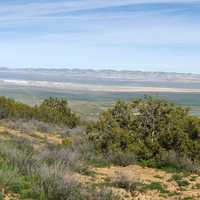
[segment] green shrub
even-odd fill
[[[5,97],[0,97],[0,119],[24,119],[29,120],[34,119],[45,122],[50,123],[62,125],[66,125],[72,128],[76,127],[79,123],[79,117],[78,117],[73,113],[72,113],[67,101],[63,99],[53,98],[45,99],[42,103],[41,105],[32,107],[28,105],[21,103]]]
[[[41,105],[37,107],[34,108],[36,112],[36,118],[42,121],[49,123],[60,124],[60,125],[64,124],[67,125],[72,128],[77,126],[78,122],[79,124],[79,119],[75,114],[71,112],[71,110],[68,105],[68,103],[67,101],[63,99],[53,98],[50,97],[49,99],[45,99]]]
[[[2,199],[4,198],[2,192],[0,192],[0,200],[4,200]]]
[[[69,147],[72,146],[72,142],[70,138],[66,138],[62,140],[62,145],[67,146],[65,147]]]
[[[175,105],[164,100],[154,99],[150,97],[145,98],[128,102],[123,101],[119,101],[110,109],[109,109],[102,114],[97,122],[89,125],[87,131],[89,140],[94,144],[97,151],[104,154],[106,158],[112,155],[131,155],[139,161],[147,161],[153,165],[159,162],[160,165],[166,165],[167,163],[171,163],[181,168],[187,168],[192,170],[193,163],[200,160],[199,152],[200,150],[200,120],[197,118],[189,116],[187,109]],[[175,157],[170,157],[171,152],[174,152]],[[181,163],[176,161],[177,157]],[[124,165],[124,160],[122,160],[122,165]]]
[[[136,164],[137,162],[136,155],[135,157],[134,153],[128,152],[109,152],[111,153],[106,155],[106,160],[107,160],[115,165],[127,166],[131,164]]]

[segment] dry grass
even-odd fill
[[[107,168],[99,168],[91,169],[96,172],[96,176],[92,178],[91,177],[83,176],[80,177],[80,180],[83,184],[84,182],[91,183],[95,183],[98,185],[106,185],[109,187],[111,187],[115,194],[121,195],[122,199],[129,200],[158,200],[169,199],[176,200],[183,199],[187,197],[191,197],[195,200],[199,200],[200,199],[198,186],[200,182],[200,176],[193,174],[188,175],[182,174],[183,180],[188,183],[185,187],[180,187],[177,183],[173,178],[174,174],[170,173],[160,170],[138,166],[139,165],[131,165],[126,167],[120,167],[114,166]],[[195,179],[193,178],[195,175]]]
[[[0,126],[0,135],[1,139],[8,140],[10,139],[15,140],[16,144],[24,146],[24,144],[20,144],[16,138],[20,138],[20,142],[24,140],[32,143],[35,150],[40,149],[41,153],[37,156],[37,160],[48,160],[55,167],[42,166],[37,173],[41,173],[43,187],[50,187],[52,193],[56,193],[53,189],[55,180],[50,178],[53,173],[53,177],[57,177],[56,181],[61,181],[63,186],[66,188],[69,184],[77,187],[79,184],[83,186],[88,185],[88,186],[95,185],[100,191],[103,187],[111,191],[125,200],[162,200],[167,199],[178,200],[190,197],[195,200],[200,199],[199,194],[200,176],[193,174],[186,175],[182,173],[177,176],[181,176],[181,180],[185,181],[186,185],[179,186],[181,185],[177,183],[176,175],[162,170],[144,167],[137,165],[132,165],[125,167],[114,166],[101,168],[95,168],[90,166],[86,166],[80,159],[79,152],[74,151],[74,154],[70,150],[58,149],[48,149],[48,144],[52,144],[56,146],[61,144],[62,138],[61,136],[51,133],[44,133],[36,131],[29,134],[27,132],[13,129],[8,127]],[[18,152],[8,151],[6,152],[12,154],[14,160],[19,160],[15,162],[20,162]],[[13,195],[6,195],[5,199],[17,199],[17,196],[12,198]],[[83,174],[84,169],[94,173],[92,176],[87,173]],[[101,193],[96,193],[95,199],[101,199]],[[77,146],[79,143],[79,136],[74,140]],[[53,183],[49,186],[45,186],[45,182]],[[60,191],[62,191],[64,187],[59,187]],[[58,177],[64,177],[64,183],[62,179]],[[63,167],[63,163],[67,168]]]

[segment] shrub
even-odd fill
[[[97,122],[88,126],[87,131],[89,140],[93,143],[97,151],[104,154],[107,158],[116,157],[113,155],[131,155],[141,161],[150,161],[150,163],[154,163],[158,161],[166,164],[167,160],[171,159],[169,156],[163,159],[163,154],[167,155],[171,152],[175,153],[177,158],[183,161],[181,167],[186,167],[191,168],[190,163],[193,163],[200,159],[199,155],[200,147],[200,120],[197,118],[188,116],[188,110],[175,105],[164,100],[156,99],[149,97],[145,97],[144,99],[134,100],[129,102],[119,101],[110,109],[109,109],[102,114]],[[121,165],[124,165],[123,160]]]
[[[39,178],[38,179],[38,184],[35,184],[34,193],[42,195],[43,193],[44,199],[52,200],[56,199],[60,200],[69,199],[76,199],[77,195],[80,195],[79,187],[79,183],[76,180],[72,175],[67,176],[66,173],[66,168],[63,164],[59,163],[57,163],[50,166],[46,165],[43,165],[38,169],[37,174]]]
[[[4,196],[3,198],[3,194],[4,193],[0,192],[0,200],[3,200]]]
[[[78,145],[76,150],[73,146],[69,147],[52,145],[52,147],[48,149],[46,146],[35,150],[29,141],[19,138],[8,141],[1,141],[0,146],[0,186],[6,189],[6,191],[10,191],[19,194],[21,199],[26,199],[55,200],[53,199],[62,200],[89,200],[98,199],[113,200],[118,198],[110,191],[97,189],[94,187],[82,186],[70,170],[75,171],[80,173],[84,173],[88,172],[88,164],[84,162]]]
[[[62,145],[66,146],[67,147],[73,146],[72,145],[72,140],[71,142],[70,138],[66,138],[62,140]]]
[[[79,117],[78,117],[73,113],[72,113],[67,101],[63,99],[53,98],[45,99],[42,103],[41,105],[32,107],[28,105],[21,103],[5,97],[0,97],[0,119],[24,119],[29,120],[33,119],[48,123],[50,123],[62,125],[66,125],[72,128],[76,127],[79,123]]]
[[[111,152],[111,153],[106,155],[106,159],[110,162],[116,165],[127,166],[131,164],[136,164],[137,162],[137,160],[135,154],[131,152],[124,152],[126,153],[120,152]]]
[[[72,110],[68,107],[68,103],[67,101],[63,99],[53,98],[50,97],[49,99],[45,99],[40,106],[36,107],[35,106],[36,113],[36,117],[40,120],[48,123],[61,124],[61,125],[63,124],[67,125],[72,128],[77,126],[78,122],[79,124],[79,119],[75,114],[70,111]]]
[[[133,192],[140,189],[143,185],[140,181],[136,180],[132,180],[127,174],[119,174],[117,178],[116,177],[112,183],[115,187],[121,188],[126,190],[130,192]]]
[[[199,161],[193,161],[189,158],[186,156],[181,156],[174,151],[172,150],[170,151],[162,151],[158,157],[156,158],[156,162],[152,163],[151,164],[158,168],[169,167],[176,169],[178,171],[187,170],[185,171],[195,172],[193,173],[199,172]]]
[[[27,150],[26,147],[22,145],[20,148],[16,148],[13,144],[2,144],[1,142],[0,154],[6,161],[11,167],[16,168],[24,175],[29,174],[31,174],[34,169],[37,168],[37,163],[33,153],[30,147],[29,146]],[[23,144],[22,142],[21,144]],[[23,149],[20,149],[21,148]]]

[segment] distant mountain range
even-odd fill
[[[87,70],[79,69],[59,69],[53,68],[55,69],[39,68],[28,68],[24,69],[24,68],[17,69],[17,68],[13,69],[4,67],[0,67],[0,79],[19,80],[40,81],[44,81],[67,82],[77,82],[83,84],[103,84],[113,85],[117,84],[121,85],[122,84],[129,85],[132,83],[142,83],[140,82],[149,83],[180,83],[186,83],[184,84],[191,83],[200,83],[200,74],[179,73],[175,73],[171,72],[170,73],[164,72],[152,72],[132,71],[128,71],[124,70],[120,71],[114,70],[99,70],[85,69]]]
[[[160,95],[165,98],[167,98],[175,102],[182,103],[185,105],[199,105],[200,87],[200,74],[178,73],[153,72],[129,71],[121,70],[123,71],[111,70],[95,70],[87,69],[89,70],[77,69],[56,69],[39,68],[35,69],[31,68],[12,69],[2,67],[4,68],[0,68],[0,95],[12,97],[28,102],[34,103],[45,97],[54,96],[65,97],[70,100],[80,100],[105,102],[122,98],[127,99],[135,97],[141,97],[144,95]]]

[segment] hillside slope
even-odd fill
[[[114,166],[99,168],[93,166],[89,166],[89,170],[86,174],[82,174],[75,172],[71,175],[74,177],[83,185],[94,185],[99,188],[104,187],[110,188],[114,194],[119,195],[121,199],[128,200],[162,200],[166,199],[179,200],[188,200],[192,199],[197,200],[200,198],[200,176],[196,174],[192,174],[180,172],[169,172],[161,170],[139,166],[140,165],[129,165],[131,166],[124,167]],[[28,140],[33,144],[35,149],[43,148],[47,145],[58,145],[62,143],[62,139],[59,135],[42,132],[33,132],[30,134],[23,130],[18,130],[1,125],[0,128],[0,140],[5,141],[22,138]],[[17,195],[8,195],[5,199],[9,200],[13,199],[17,199]],[[23,199],[19,195],[18,199]]]

